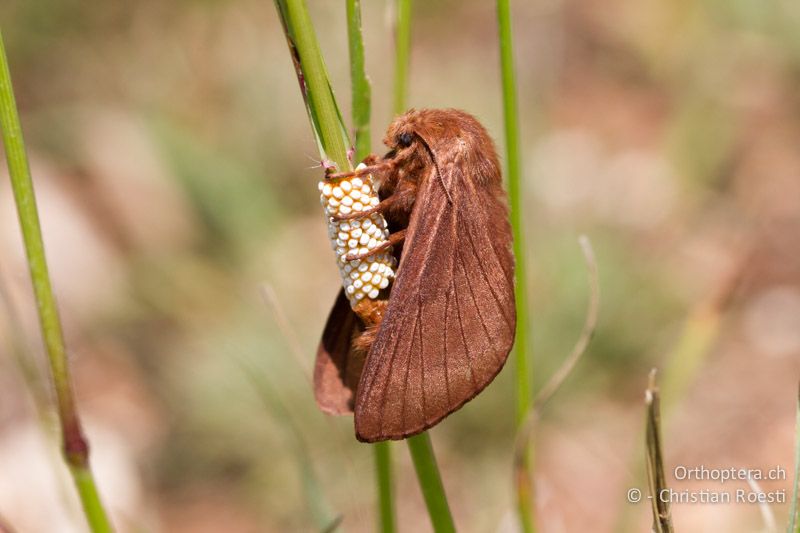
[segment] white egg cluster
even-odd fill
[[[371,255],[362,259],[346,260],[348,255],[363,255],[386,242],[389,234],[385,220],[379,212],[362,217],[338,221],[331,218],[336,215],[345,215],[365,211],[378,205],[379,199],[370,175],[362,177],[348,177],[333,181],[324,180],[319,183],[320,200],[328,220],[328,232],[332,247],[336,254],[339,269],[346,295],[353,306],[365,297],[372,299],[377,298],[380,290],[386,288],[395,277],[394,269],[396,262],[389,249]],[[362,163],[357,169],[364,168]]]

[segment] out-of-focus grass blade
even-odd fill
[[[765,527],[764,532],[777,532],[778,530],[773,510],[766,500],[766,495],[760,485],[755,479],[748,477],[747,482],[751,490],[751,492],[759,495],[758,507]]]
[[[320,533],[332,533],[337,530],[341,523],[343,519],[343,515],[339,515],[325,528]]]
[[[48,388],[41,371],[33,355],[29,351],[23,336],[23,327],[16,309],[0,272],[0,311],[3,311],[9,338],[10,350],[32,397],[39,421],[45,433],[57,442],[58,436],[56,431],[57,427],[52,411],[49,407]]]
[[[800,496],[798,493],[800,482],[800,388],[799,386],[796,407],[796,420],[795,443],[795,459],[792,496],[792,501],[790,507],[790,512],[789,523],[787,529],[787,533],[800,533],[800,524],[798,521],[798,499]]]
[[[648,485],[653,516],[653,531],[657,533],[673,533],[669,500],[663,502],[660,496],[667,489],[666,478],[664,471],[660,413],[660,401],[659,392],[656,383],[656,371],[654,368],[650,374],[649,383],[645,397],[647,411],[646,434],[646,462]]]
[[[686,391],[696,378],[718,338],[725,317],[725,313],[744,275],[752,257],[751,247],[748,243],[742,246],[744,251],[734,267],[721,275],[716,286],[712,288],[711,292],[693,306],[677,342],[667,357],[668,365],[663,373],[660,387],[668,403],[663,406],[667,417],[671,408],[685,396]]]
[[[538,393],[531,409],[517,431],[514,454],[514,478],[518,501],[518,507],[522,529],[533,530],[532,513],[526,514],[532,507],[532,473],[527,461],[533,435],[545,406],[571,373],[587,349],[596,328],[598,318],[600,301],[600,287],[596,260],[589,238],[583,235],[578,239],[583,252],[589,279],[589,302],[583,328],[573,349],[561,365]]]
[[[314,470],[312,460],[304,437],[290,412],[275,392],[266,375],[243,360],[241,366],[244,374],[255,390],[269,412],[282,427],[286,429],[291,439],[291,447],[294,452],[303,489],[304,494],[311,517],[316,528],[321,531],[345,531],[339,527],[342,518],[334,514],[326,500],[321,486]]]

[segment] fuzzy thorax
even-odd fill
[[[332,247],[335,252],[344,290],[353,308],[363,298],[377,299],[381,289],[387,288],[395,276],[394,270],[396,262],[389,249],[371,255],[363,259],[347,260],[347,255],[363,255],[380,246],[388,239],[389,233],[385,219],[379,212],[353,219],[337,221],[331,218],[336,215],[348,215],[373,208],[378,205],[379,199],[370,174],[362,177],[348,177],[333,181],[322,180],[319,184],[320,200],[328,220],[328,233]],[[363,162],[356,169],[364,168]]]

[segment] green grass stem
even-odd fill
[[[389,442],[380,442],[372,445],[376,472],[376,478],[378,493],[379,526],[382,533],[393,533],[396,529],[396,523],[394,499],[394,487],[392,469],[391,454],[392,450]]]
[[[275,4],[282,22],[304,100],[320,150],[320,155],[334,163],[341,172],[352,168],[347,157],[349,141],[346,129],[333,92],[306,4],[304,0],[275,0]]]
[[[365,70],[365,57],[361,17],[361,0],[346,0],[346,9],[350,60],[351,82],[352,122],[355,135],[355,161],[362,161],[371,151],[371,132],[370,128],[371,110],[371,86]]]
[[[408,77],[410,60],[411,18],[412,11],[411,0],[396,0],[397,4],[395,20],[395,55],[393,112],[396,116],[406,112],[408,97]]]
[[[521,423],[525,418],[531,404],[530,378],[528,374],[527,341],[527,308],[525,266],[525,252],[522,217],[521,169],[519,143],[519,129],[515,74],[513,55],[509,0],[498,0],[497,9],[500,43],[506,163],[506,171],[510,208],[510,218],[514,240],[514,250],[516,266],[516,290],[517,328],[515,346],[515,360],[517,367],[516,391],[517,404],[516,413],[517,421]]]
[[[515,416],[518,428],[525,423],[532,400],[529,370],[529,354],[527,348],[528,317],[527,286],[525,262],[525,246],[522,216],[522,202],[519,127],[511,19],[510,0],[497,0],[498,36],[499,34],[505,139],[506,171],[510,210],[510,219],[513,236],[513,249],[516,263],[515,278],[515,289],[517,316],[517,327],[514,354],[516,369],[516,378],[515,382],[516,402]],[[517,505],[521,529],[526,533],[534,532],[534,521],[531,494],[532,488],[520,480],[528,476],[517,476]],[[531,454],[527,447],[520,467],[528,471],[531,467]]]
[[[433,528],[435,533],[447,533],[456,531],[433,450],[429,435],[427,431],[407,439],[408,446]]]
[[[112,532],[112,526],[102,505],[89,464],[88,445],[82,431],[74,399],[61,323],[49,276],[36,201],[18,113],[10,77],[10,71],[1,32],[0,35],[0,122],[7,161],[30,273],[55,396],[62,437],[63,453],[77,489],[87,521],[93,532]]]

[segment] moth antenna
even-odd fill
[[[309,156],[307,157],[316,163],[318,163],[308,168],[312,169],[317,168],[323,168],[327,172],[329,172],[336,169],[337,167],[336,163],[328,159],[318,160]]]
[[[453,205],[453,200],[449,190],[443,178],[438,162],[435,157],[433,159],[437,174],[444,190],[449,204]]]
[[[321,167],[325,169],[326,173],[330,171],[335,170],[337,167],[336,163],[328,159],[323,159],[320,164],[321,164]]]
[[[320,168],[322,167],[322,161],[315,158],[307,154],[305,154],[307,158],[315,164],[307,168],[311,169]]]

